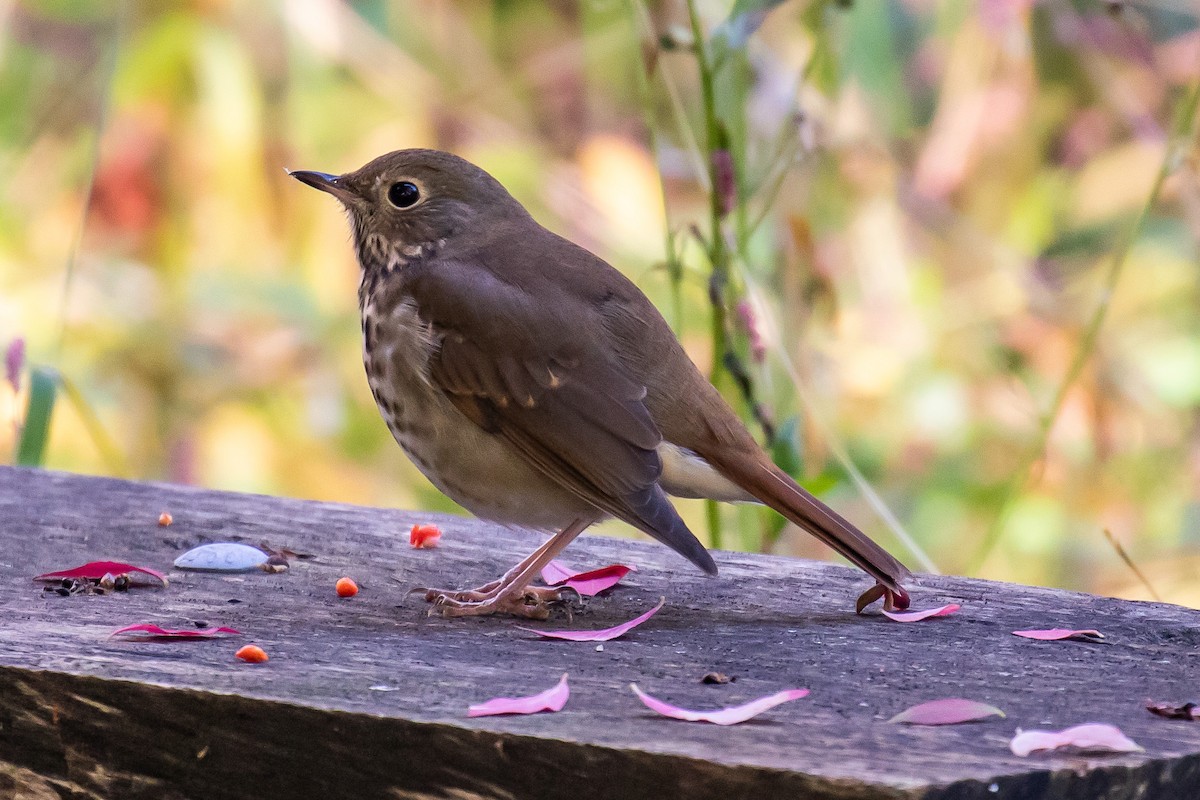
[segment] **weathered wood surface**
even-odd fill
[[[853,600],[867,584],[859,573],[834,565],[740,554],[718,554],[721,576],[708,580],[661,546],[585,536],[567,554],[580,568],[622,560],[641,569],[607,597],[593,599],[574,619],[579,628],[623,622],[666,596],[667,606],[644,627],[604,645],[536,640],[508,619],[427,618],[424,603],[405,594],[414,585],[468,585],[492,577],[538,543],[537,536],[464,519],[0,468],[0,798],[241,798],[245,797],[570,798],[1193,798],[1200,797],[1200,723],[1162,720],[1142,709],[1145,698],[1185,701],[1200,692],[1200,613],[1177,607],[951,578],[924,578],[914,592],[916,606],[962,602],[957,616],[912,625],[853,615]],[[179,552],[211,540],[267,541],[319,556],[280,575],[221,576],[173,572],[170,588],[104,596],[54,597],[29,580],[34,574],[105,557],[167,569]],[[1111,721],[1145,747],[1143,755],[1013,757],[1006,745],[1016,728],[1061,727],[1087,721]],[[718,707],[794,686],[809,687],[812,694],[731,729],[661,719],[641,707],[626,687],[630,682],[687,707]],[[917,702],[947,696],[969,697],[1003,707],[1009,718],[953,727],[919,728],[886,724],[888,717]],[[468,703],[546,689],[568,671],[573,694],[563,713],[467,720]],[[198,620],[237,627],[249,634],[239,640],[132,644],[107,638],[117,626],[142,621],[183,628]],[[1013,637],[1012,629],[1056,627],[1100,628],[1108,644],[1032,642]],[[437,521],[445,533],[440,549],[415,551],[406,544],[412,522]],[[239,663],[231,655],[245,640],[261,644],[272,656],[264,666]],[[332,586],[340,575],[354,575],[364,590],[352,600],[336,599]],[[738,677],[723,687],[698,682],[711,669]],[[175,515],[173,526],[156,525],[163,509]]]

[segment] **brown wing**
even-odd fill
[[[605,513],[628,522],[672,548],[709,573],[717,571],[711,557],[685,525],[658,484],[662,466],[656,449],[662,438],[645,404],[646,391],[606,349],[604,325],[588,306],[550,281],[539,287],[536,300],[527,288],[501,280],[481,264],[441,259],[425,268],[410,270],[402,289],[412,295],[440,345],[432,356],[428,377],[470,421],[505,439],[540,472]]]

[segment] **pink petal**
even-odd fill
[[[980,702],[957,698],[948,698],[923,703],[909,708],[891,718],[888,722],[924,725],[945,725],[980,720],[993,715],[1005,717],[1005,713],[998,708]]]
[[[574,570],[562,562],[557,560],[551,560],[541,571],[541,579],[549,586],[553,586],[564,582],[579,573]]]
[[[915,622],[930,618],[937,617],[947,616],[956,612],[961,608],[960,604],[951,603],[937,608],[915,611],[895,612],[882,609],[882,613],[889,618],[898,622]]]
[[[545,711],[558,712],[564,707],[569,697],[568,674],[564,673],[556,686],[550,689],[531,696],[516,698],[493,698],[483,703],[469,706],[467,717],[476,717],[509,714],[529,714]]]
[[[534,629],[522,626],[515,626],[519,629],[535,633],[543,637],[584,642],[602,642],[617,638],[646,621],[661,609],[665,604],[664,596],[656,607],[627,622],[610,628],[597,631],[547,631]]]
[[[166,586],[168,582],[164,574],[151,568],[136,566],[120,562],[108,561],[95,561],[75,568],[47,573],[37,576],[32,580],[43,581],[55,581],[63,579],[84,579],[97,580],[101,579],[107,574],[117,575],[128,574],[138,573],[150,576],[158,580],[162,586]]]
[[[1076,630],[1055,628],[1057,629],[1026,630],[1012,631],[1013,635],[1030,639],[1046,641],[1070,639],[1077,639],[1087,641],[1094,641],[1105,637],[1097,630],[1086,629]]]
[[[563,585],[573,589],[583,596],[591,597],[617,585],[630,569],[614,564],[615,569],[605,574],[590,578],[577,577],[566,581]]]
[[[1010,748],[1015,755],[1023,757],[1035,751],[1071,747],[1077,750],[1093,752],[1139,752],[1144,749],[1128,738],[1115,726],[1099,723],[1090,723],[1073,727],[1056,732],[1035,730],[1031,731],[1018,731],[1010,743]]]
[[[241,631],[228,627],[213,627],[189,629],[165,629],[153,624],[132,624],[112,632],[109,636],[119,636],[135,639],[181,639],[216,638],[228,635],[240,635]]]
[[[801,698],[809,694],[809,689],[794,689],[781,691],[740,705],[711,711],[696,711],[684,709],[670,704],[646,694],[635,683],[629,686],[638,698],[650,709],[664,716],[687,721],[701,721],[721,725],[730,725],[746,721],[769,709],[786,702]]]
[[[614,564],[586,572],[575,572],[561,562],[551,561],[541,572],[542,578],[549,586],[564,585],[573,589],[583,596],[593,596],[615,585],[631,571],[636,571],[635,567],[618,564]]]
[[[428,524],[414,524],[410,531],[410,546],[417,549],[432,549],[439,545],[442,534],[440,530],[436,525]]]
[[[1112,725],[1097,723],[1088,723],[1056,732],[1048,731],[1019,731],[1010,743],[1011,750],[1017,755],[1024,756],[1034,751],[1069,747],[1078,751],[1097,752],[1140,752],[1142,748],[1123,734],[1119,729]]]

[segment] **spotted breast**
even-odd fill
[[[446,333],[422,316],[412,297],[404,292],[400,273],[382,270],[364,270],[358,290],[363,339],[363,360],[368,382],[379,410],[392,435],[418,469],[442,492],[475,515],[496,521],[546,529],[561,527],[574,519],[604,516],[596,509],[547,478],[490,433],[466,419],[429,379],[429,363]]]

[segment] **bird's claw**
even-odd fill
[[[578,592],[569,588],[537,587],[529,586],[519,592],[493,594],[489,597],[480,597],[480,592],[463,592],[426,590],[426,600],[432,604],[428,614],[446,617],[477,616],[504,613],[528,619],[544,620],[549,618],[552,606],[557,603],[565,602],[564,593],[569,591],[579,598]]]
[[[906,590],[902,588],[897,592],[877,583],[861,594],[856,603],[856,613],[861,615],[866,608],[878,600],[883,598],[885,611],[894,611],[907,609],[910,604],[910,598]]]
[[[442,599],[451,599],[458,602],[477,602],[491,598],[492,596],[480,590],[447,590],[424,587],[415,587],[408,592],[409,596],[416,594],[423,595],[426,602],[435,603]]]

